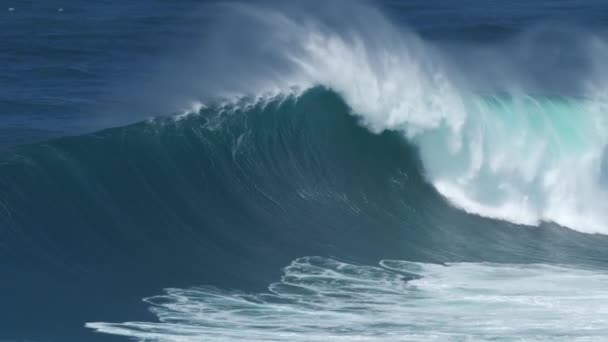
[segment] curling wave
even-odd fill
[[[399,132],[418,148],[427,180],[455,206],[475,214],[525,225],[538,225],[542,222],[552,222],[586,233],[608,233],[608,201],[603,180],[607,172],[602,166],[604,152],[608,143],[608,92],[606,87],[608,43],[601,35],[565,28],[543,27],[530,30],[511,42],[492,46],[468,46],[464,49],[454,49],[424,40],[415,34],[393,24],[378,10],[359,3],[343,7],[339,3],[334,6],[328,5],[322,8],[333,16],[312,15],[306,11],[236,5],[228,6],[228,12],[237,17],[242,28],[235,30],[254,42],[270,41],[274,44],[257,44],[247,50],[252,61],[232,60],[228,56],[242,55],[236,49],[247,48],[228,44],[234,37],[219,30],[221,44],[207,47],[209,68],[201,71],[208,79],[201,91],[230,98],[244,94],[281,94],[304,91],[319,86],[328,88],[340,95],[361,124],[374,133],[389,131]],[[213,60],[221,58],[224,65],[234,65],[239,77],[215,72]]]

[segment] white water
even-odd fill
[[[514,265],[475,263],[458,263],[442,265],[386,260],[375,267],[354,265],[319,257],[307,257],[296,260],[285,269],[281,281],[270,285],[267,293],[252,294],[208,288],[168,289],[164,295],[146,299],[161,322],[88,323],[87,327],[106,333],[132,337],[140,341],[381,341],[475,341],[484,340],[507,341],[604,341],[608,333],[608,273],[597,271],[545,265]]]
[[[273,44],[263,44],[283,67],[275,73],[266,72],[251,84],[258,91],[276,93],[278,89],[304,89],[317,85],[329,87],[342,95],[353,111],[371,131],[398,130],[419,146],[428,181],[454,205],[471,213],[528,225],[538,225],[545,220],[584,232],[608,234],[608,196],[599,181],[608,170],[602,170],[602,157],[608,141],[608,88],[604,82],[607,78],[608,43],[599,37],[581,36],[576,46],[586,66],[568,88],[576,90],[578,96],[531,96],[530,92],[556,88],[550,80],[564,80],[557,68],[537,80],[527,74],[527,66],[496,51],[474,63],[454,63],[455,56],[392,24],[377,11],[366,7],[349,12],[350,22],[337,28],[305,15],[294,15],[283,11],[236,6],[236,10],[249,22],[259,22],[251,31],[259,31],[260,41]],[[544,49],[533,52],[543,59]],[[548,60],[557,58],[547,54]]]

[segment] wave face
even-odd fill
[[[564,340],[573,341],[602,341],[608,333],[605,315],[608,298],[604,290],[608,273],[555,266],[464,263],[443,265],[384,260],[377,266],[354,265],[320,257],[304,257],[296,260],[286,267],[280,282],[272,283],[265,293],[251,294],[214,288],[166,289],[167,294],[145,299],[159,319],[159,323],[130,322],[121,324],[91,323],[86,325],[101,332],[128,336],[143,341],[363,341],[423,341],[508,340],[519,339],[529,341]]]

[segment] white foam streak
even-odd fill
[[[91,323],[86,325],[100,332],[132,337],[140,341],[361,341],[461,341],[465,340],[586,341],[603,341],[608,334],[608,296],[605,291],[608,276],[605,272],[544,265],[510,265],[475,263],[458,263],[441,265],[389,260],[382,261],[379,266],[359,266],[321,257],[307,257],[296,260],[285,269],[281,281],[270,285],[268,293],[252,294],[208,288],[168,289],[165,295],[146,299],[161,322]]]

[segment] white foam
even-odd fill
[[[161,322],[88,323],[87,327],[106,333],[132,337],[140,341],[373,341],[476,341],[480,340],[571,341],[603,341],[608,334],[608,296],[605,289],[608,278],[607,272],[546,265],[508,265],[481,263],[453,263],[446,266],[390,260],[382,261],[379,266],[359,266],[321,257],[307,257],[296,260],[285,269],[281,281],[270,285],[267,293],[252,294],[208,288],[168,289],[165,295],[145,299]],[[412,276],[421,277],[412,281]]]

